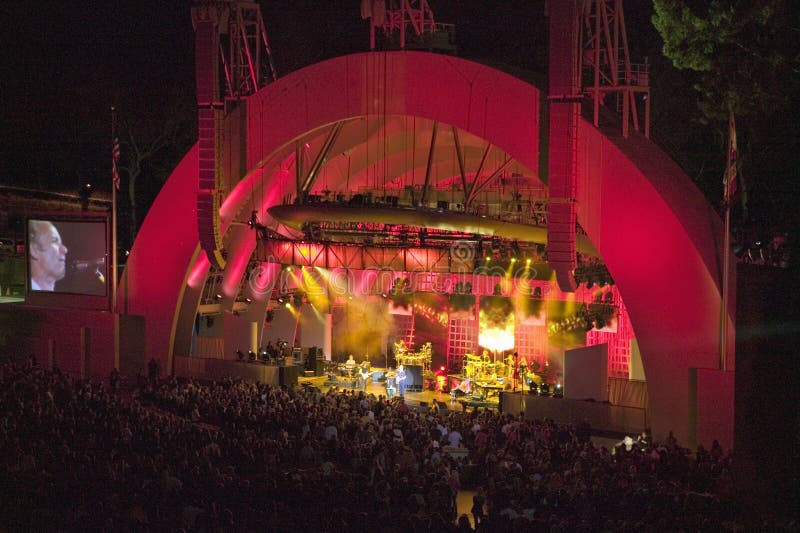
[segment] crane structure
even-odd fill
[[[635,131],[642,131],[649,138],[650,109],[649,62],[633,63],[630,58],[623,5],[623,0],[583,0],[577,15],[579,19],[579,51],[581,55],[582,83],[584,93],[591,99],[594,125],[599,127],[601,106],[611,104],[606,101],[609,96],[614,98],[615,111],[621,115],[622,127],[622,135],[627,138],[631,120]]]
[[[561,290],[567,292],[575,291],[577,211],[577,133],[582,104],[589,98],[592,106],[594,126],[600,127],[600,106],[605,106],[607,97],[616,97],[617,112],[621,114],[622,137],[628,138],[631,120],[635,130],[640,131],[639,105],[643,101],[644,110],[643,125],[644,135],[649,138],[649,121],[650,109],[648,64],[633,64],[630,59],[622,0],[565,0],[551,3],[549,7],[550,29],[548,78],[549,82],[549,195],[547,207],[548,233],[548,262],[555,272]]]
[[[361,15],[363,19],[371,18],[370,29],[370,50],[376,50],[376,28],[382,29],[385,36],[391,39],[397,39],[394,46],[398,45],[401,50],[412,44],[416,48],[426,48],[443,52],[453,52],[455,48],[455,25],[437,23],[428,0],[361,0]]]
[[[229,176],[225,176],[222,167],[224,137],[223,120],[227,113],[234,112],[242,99],[254,93],[276,77],[274,65],[260,8],[256,2],[231,0],[196,0],[192,8],[192,20],[195,31],[195,75],[199,133],[199,165],[197,207],[197,219],[200,244],[212,265],[222,270],[226,262],[220,229],[219,210]]]

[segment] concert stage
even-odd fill
[[[520,391],[516,392],[506,391],[499,392],[487,402],[477,403],[470,403],[470,395],[455,399],[447,392],[424,389],[418,392],[406,391],[404,396],[408,404],[414,407],[423,408],[436,404],[440,412],[447,410],[456,411],[468,410],[474,408],[500,410],[505,413],[518,414],[523,411],[526,419],[549,419],[559,423],[570,424],[588,423],[594,431],[634,435],[642,433],[648,426],[645,409],[611,404],[612,403],[542,396]],[[324,391],[334,386],[343,389],[361,390],[345,380],[332,384],[323,377],[300,377],[299,382],[317,387]],[[376,395],[387,395],[384,381],[370,380],[367,385],[366,392]],[[383,375],[380,369],[373,368],[373,376]]]

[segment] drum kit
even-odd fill
[[[343,363],[341,363],[337,365],[338,367],[338,372],[339,376],[351,380],[355,379],[356,375],[357,367],[355,366],[349,366]]]
[[[366,381],[371,375],[371,370],[369,366],[365,364],[358,366],[348,365],[344,363],[338,363],[334,361],[328,361],[325,365],[325,371],[328,377],[328,382],[339,384],[348,387],[355,387],[359,386],[363,387]]]
[[[423,369],[423,373],[429,372],[432,356],[432,342],[427,342],[422,346],[418,352],[398,351],[395,352],[395,358],[398,365],[403,365],[407,366],[412,365],[421,366]]]
[[[464,360],[463,371],[464,377],[472,380],[487,381],[494,381],[498,378],[504,378],[508,372],[509,366],[502,361],[494,361],[487,353],[481,356],[467,353]]]

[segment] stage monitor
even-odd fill
[[[45,301],[51,297],[56,300],[67,301],[54,295],[78,295],[107,298],[109,293],[109,223],[106,215],[70,215],[40,214],[27,219],[26,230],[27,296],[38,303],[52,303]]]

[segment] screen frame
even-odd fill
[[[111,263],[111,235],[110,214],[106,212],[83,212],[38,211],[27,213],[24,221],[25,265],[25,300],[27,304],[45,307],[73,308],[91,310],[106,310],[110,308],[111,294],[110,282],[105,282],[105,294],[88,294],[83,292],[65,291],[40,291],[31,289],[31,269],[29,231],[29,223],[33,220],[49,221],[57,225],[61,223],[70,223],[103,224],[104,243],[105,274],[106,280],[110,280],[113,265]]]

